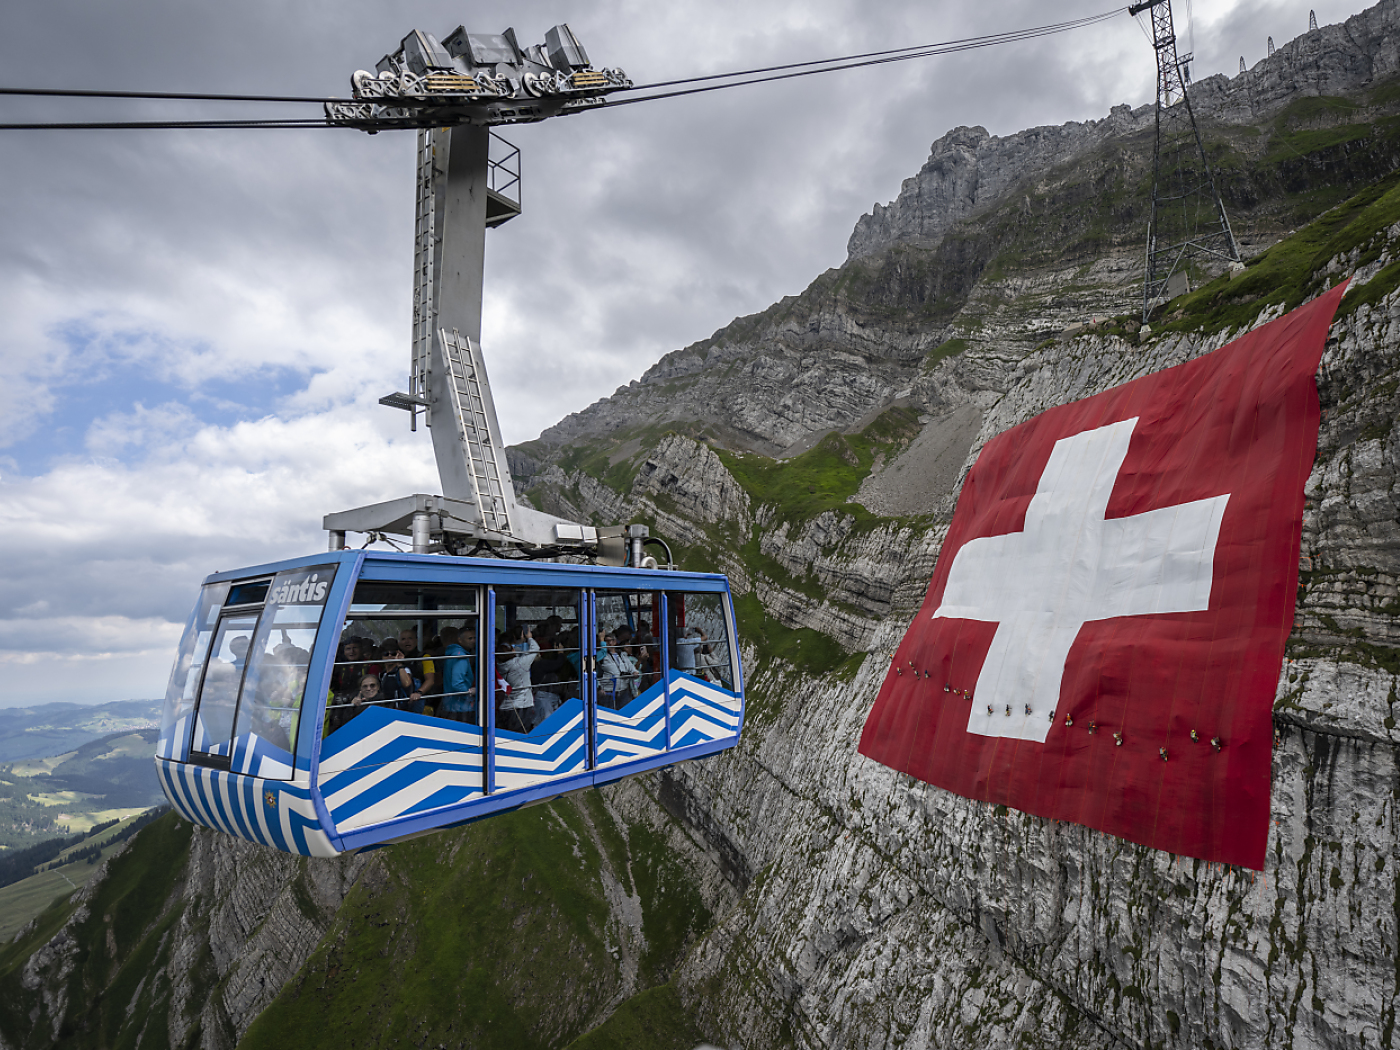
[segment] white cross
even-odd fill
[[[1214,553],[1229,494],[1106,521],[1105,512],[1137,421],[1137,417],[1058,440],[1027,509],[1023,532],[971,539],[956,552],[936,618],[956,618],[998,623],[974,690],[968,733],[1045,742],[1057,706],[1068,653],[1084,622],[1113,618],[1206,610],[1210,602]]]

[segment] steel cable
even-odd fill
[[[1058,23],[926,45],[871,52],[837,58],[784,64],[633,86],[625,91],[655,93],[610,100],[604,105],[573,112],[595,112],[640,103],[819,74],[951,54],[1051,36],[1104,22],[1126,11],[1126,6],[1101,13]],[[0,130],[151,129],[158,128],[284,128],[340,127],[321,118],[266,120],[257,119],[0,123]],[[107,98],[142,100],[257,102],[317,104],[359,101],[354,99],[324,97],[198,93],[108,91],[87,89],[52,89],[0,88],[0,96]],[[665,87],[677,87],[681,90],[656,92]]]

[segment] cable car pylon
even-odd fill
[[[549,29],[544,45],[521,47],[514,33],[476,34],[459,27],[442,40],[415,29],[371,71],[356,71],[351,80],[355,101],[325,103],[326,122],[367,131],[418,129],[413,323],[408,388],[382,397],[379,403],[408,411],[413,430],[421,414],[430,428],[442,494],[418,494],[324,516],[332,550],[343,549],[347,533],[409,536],[415,553],[463,554],[507,548],[533,557],[581,553],[605,564],[642,564],[646,526],[597,528],[549,515],[517,502],[480,343],[486,232],[521,213],[519,151],[490,130],[495,126],[535,122],[603,104],[606,94],[633,86],[619,69],[594,70],[584,49],[566,24]]]
[[[1153,45],[1157,64],[1156,119],[1151,210],[1148,224],[1142,314],[1145,323],[1155,309],[1186,286],[1186,267],[1191,257],[1204,256],[1241,266],[1240,253],[1219,194],[1187,92],[1189,66],[1193,55],[1179,56],[1170,0],[1148,0],[1128,8],[1130,15],[1150,13]]]

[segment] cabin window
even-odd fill
[[[473,585],[461,586],[399,582],[361,581],[355,588],[348,617],[338,641],[324,733],[330,734],[366,710],[375,707],[475,725],[481,725],[480,689],[479,588]]]
[[[206,661],[191,744],[191,753],[229,758],[238,697],[258,616],[256,612],[235,612],[225,614],[220,620]]]
[[[596,597],[598,679],[597,700],[599,706],[615,710],[623,708],[661,681],[660,635],[660,593],[648,591],[598,591]]]
[[[252,772],[262,771],[264,757],[271,760],[264,775],[290,776],[311,656],[336,569],[332,564],[280,572],[265,589],[266,605],[248,649],[250,661],[241,691],[234,736],[258,754],[242,765]]]
[[[167,689],[156,753],[159,758],[183,759],[189,730],[189,717],[193,711],[207,653],[230,586],[227,582],[206,585],[183,634]]]
[[[495,654],[497,681],[494,687],[497,729],[521,735],[533,734],[542,727],[556,728],[571,717],[575,709],[581,711],[581,673],[583,645],[580,623],[580,590],[536,587],[508,587],[495,589],[496,621]]]
[[[669,662],[672,669],[733,691],[735,678],[732,647],[723,594],[711,592],[668,593],[668,648]]]

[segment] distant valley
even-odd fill
[[[50,704],[32,708],[0,710],[0,848],[24,847],[57,836],[86,831],[99,823],[127,817],[161,803],[162,799],[151,759],[158,730],[160,701],[122,701],[99,705]]]

